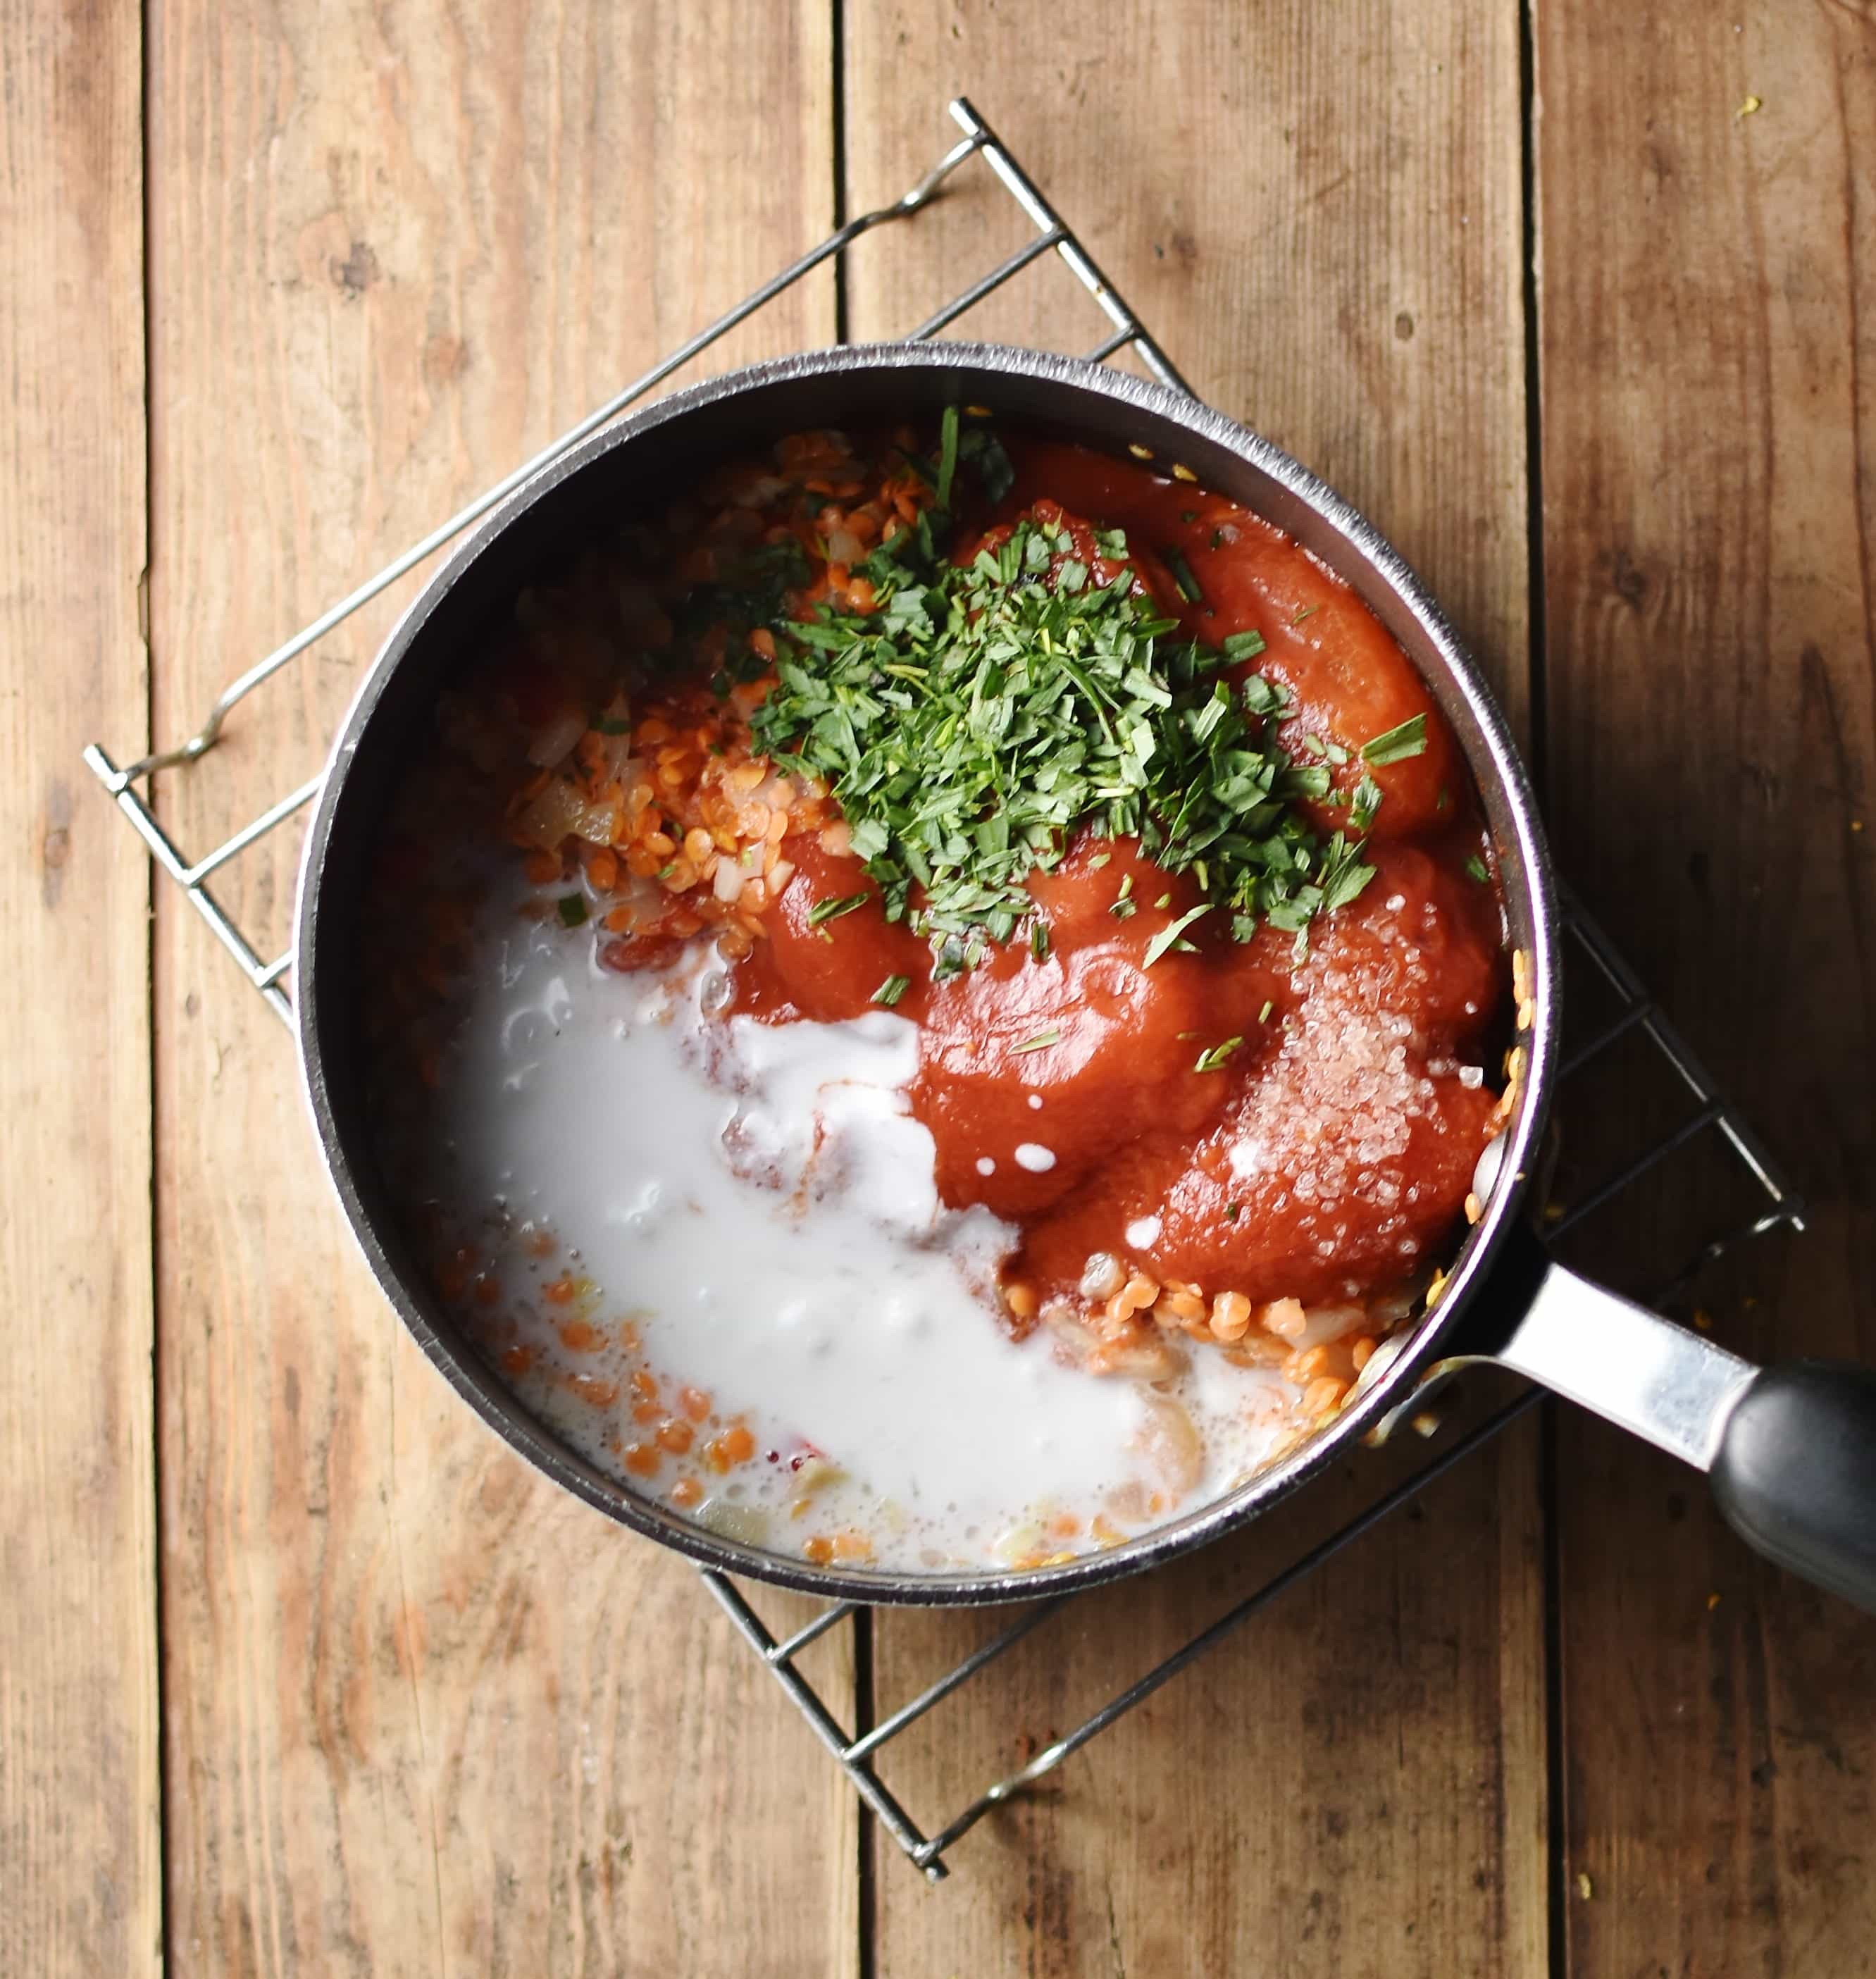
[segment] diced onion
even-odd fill
[[[572,751],[587,727],[585,714],[577,708],[562,709],[531,733],[527,753],[529,761],[542,767],[557,767]]]

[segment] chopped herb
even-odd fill
[[[1274,1001],[1268,999],[1263,1005],[1259,1013],[1258,1021],[1261,1025],[1268,1022],[1274,1009]]]
[[[1167,553],[1166,561],[1182,593],[1189,602],[1203,602],[1203,593],[1182,552],[1173,549]]]
[[[558,917],[563,924],[568,928],[576,928],[585,923],[588,919],[588,908],[583,896],[575,893],[561,897],[557,902]]]
[[[668,879],[674,874],[676,870],[676,862],[674,859],[659,869],[656,877],[661,880]]]
[[[1054,1046],[1060,1042],[1062,1034],[1059,1026],[1051,1026],[1015,1047],[1014,1055],[1026,1055]]]
[[[1109,913],[1119,920],[1130,918],[1137,910],[1137,903],[1131,898],[1135,876],[1130,872],[1124,877],[1116,900],[1109,907]]]
[[[1309,605],[1301,608],[1295,614],[1290,622],[1293,627],[1300,625],[1319,608],[1316,605]]]
[[[810,927],[818,927],[824,923],[853,912],[867,903],[873,897],[863,890],[844,897],[830,897],[817,900],[809,913],[808,921]]]
[[[1351,828],[1358,834],[1365,833],[1370,827],[1383,800],[1383,793],[1371,776],[1364,771],[1353,793],[1350,817]]]
[[[1235,1036],[1221,1042],[1201,1054],[1193,1066],[1194,1072],[1203,1073],[1221,1069],[1243,1043],[1242,1036]]]
[[[873,994],[870,1002],[890,1008],[897,1005],[910,985],[910,979],[903,974],[893,974],[886,978]]]
[[[1443,785],[1437,795],[1436,809],[1444,813],[1450,807],[1450,801],[1449,791]]]
[[[940,457],[935,489],[936,506],[948,511],[950,506],[952,489],[958,456],[959,433],[959,408],[954,404],[945,407],[941,422]]]
[[[1180,941],[1185,930],[1211,910],[1211,903],[1205,903],[1188,910],[1160,931],[1150,942],[1143,959],[1143,966],[1151,966]]]
[[[1111,862],[1112,855],[1110,852],[1103,851],[1091,857],[1088,863],[1091,870],[1098,870],[1102,869]]]
[[[629,720],[610,718],[602,718],[593,724],[598,732],[605,736],[614,737],[629,733],[631,724]]]
[[[1361,749],[1362,761],[1372,766],[1380,767],[1422,754],[1427,745],[1426,715],[1423,713],[1413,716],[1396,727],[1370,739]]]
[[[1046,959],[1050,950],[1050,934],[1047,924],[1038,919],[1032,926],[1031,946],[1033,957],[1039,963]]]
[[[971,463],[976,472],[985,499],[993,505],[999,502],[1015,482],[1015,471],[1004,447],[993,431],[975,427],[963,434],[959,446],[959,459]]]
[[[1481,884],[1489,883],[1490,872],[1483,860],[1475,853],[1468,857],[1465,863],[1465,870],[1473,880]]]
[[[1165,892],[1158,897],[1153,904],[1156,909],[1163,910],[1171,905],[1172,897],[1170,892]]]
[[[1234,1200],[1228,1202],[1225,1207],[1224,1214],[1228,1221],[1234,1222],[1238,1220],[1242,1206],[1239,1202]]]
[[[774,615],[777,682],[752,718],[754,749],[829,785],[887,916],[933,942],[939,972],[954,973],[1034,920],[1029,876],[1056,867],[1079,834],[1138,838],[1145,855],[1168,873],[1190,873],[1204,905],[1223,910],[1235,940],[1248,940],[1273,913],[1305,921],[1347,857],[1314,833],[1293,801],[1327,791],[1327,770],[1297,766],[1266,723],[1289,705],[1281,688],[1256,675],[1227,679],[1224,668],[1263,649],[1255,632],[1231,635],[1221,651],[1183,638],[1150,598],[1133,594],[1134,572],[1068,589],[1059,583],[1066,542],[1061,532],[1026,519],[1000,545],[961,567],[928,535],[901,530],[888,557],[869,560],[876,608],[862,615],[821,603],[802,622]],[[958,460],[972,459],[975,428],[958,439]]]
[[[1214,551],[1222,547],[1223,542],[1222,529],[1214,529],[1211,533],[1210,546]]]

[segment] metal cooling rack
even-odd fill
[[[437,552],[545,466],[643,398],[787,290],[872,230],[916,216],[969,161],[980,158],[1032,226],[1032,237],[911,331],[913,338],[933,337],[1029,265],[1052,252],[1100,307],[1112,328],[1088,355],[1103,361],[1130,350],[1162,382],[1188,393],[1191,388],[1024,169],[966,98],[948,105],[963,134],[904,197],[851,220],[230,682],[187,741],[119,768],[100,745],[88,746],[83,757],[148,849],[276,1013],[291,1025],[291,950],[265,960],[214,897],[210,880],[315,798],[321,778],[302,784],[197,859],[184,854],[151,809],[156,773],[188,766],[213,747],[234,708],[368,602]],[[849,1619],[863,1637],[873,1611],[852,1601],[831,1602],[795,1632],[778,1640],[731,1580],[704,1570],[701,1579],[844,1771],[867,1808],[930,1881],[946,1875],[946,1853],[988,1812],[1032,1785],[1351,1543],[1500,1433],[1543,1397],[1535,1389],[1500,1407],[1284,1568],[1245,1591],[1216,1620],[927,1835],[879,1776],[876,1760],[888,1744],[1080,1596],[1060,1596],[1033,1605],[910,1699],[850,1732],[800,1669],[798,1658],[811,1643]],[[1701,1242],[1689,1264],[1656,1294],[1668,1297],[1736,1244],[1784,1226],[1802,1228],[1802,1206],[1782,1173],[1608,939],[1567,893],[1565,902],[1566,1003],[1587,986],[1612,1013],[1563,1058],[1560,1080],[1576,1079],[1639,1040],[1687,1109],[1632,1156],[1549,1213],[1553,1241],[1618,1199],[1664,1162],[1710,1141],[1745,1180],[1753,1209]],[[1430,1436],[1439,1424],[1420,1416],[1414,1426]]]

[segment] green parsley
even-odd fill
[[[1340,835],[1324,844],[1294,807],[1294,799],[1327,794],[1327,769],[1294,764],[1272,731],[1288,701],[1279,687],[1255,675],[1234,681],[1224,669],[1262,649],[1256,633],[1231,635],[1221,651],[1182,638],[1125,569],[1109,583],[1065,589],[1058,580],[1073,545],[1059,525],[1024,519],[1000,545],[959,567],[926,532],[904,531],[867,565],[877,609],[845,614],[824,603],[803,622],[774,617],[777,682],[752,719],[755,748],[827,781],[887,916],[935,942],[938,970],[954,974],[1030,918],[1029,874],[1057,867],[1077,832],[1138,837],[1146,855],[1168,873],[1190,873],[1208,910],[1225,909],[1234,939],[1248,941],[1264,918],[1296,930],[1331,900],[1350,900],[1372,874]],[[1197,913],[1155,939],[1148,960],[1164,953]],[[817,903],[814,923],[861,904],[867,894],[846,905]],[[962,459],[975,430],[956,443]]]
[[[1151,966],[1177,943],[1188,948],[1192,945],[1181,940],[1185,930],[1211,910],[1211,903],[1207,903],[1192,908],[1169,923],[1151,940],[1144,956],[1142,966]]]
[[[1203,593],[1183,553],[1173,549],[1167,553],[1166,561],[1182,595],[1190,602],[1203,602]]]
[[[1039,920],[1033,923],[1031,932],[1031,948],[1033,959],[1039,963],[1046,960],[1050,950],[1050,933],[1047,924]]]
[[[1263,1005],[1259,1013],[1258,1021],[1261,1025],[1268,1022],[1274,1009],[1274,1001],[1268,999]]]
[[[941,423],[940,459],[935,488],[936,506],[949,512],[958,456],[959,440],[959,408],[954,404],[945,407]]]
[[[1465,870],[1472,879],[1480,884],[1489,883],[1490,872],[1483,860],[1478,854],[1475,854],[1468,857],[1465,863]]]
[[[1061,1040],[1062,1033],[1059,1026],[1052,1026],[1033,1036],[1014,1048],[1013,1055],[1027,1055],[1058,1044]]]
[[[810,910],[808,920],[810,927],[817,927],[854,911],[867,903],[872,896],[863,890],[844,897],[831,897],[818,900]]]
[[[897,1005],[910,986],[910,979],[903,974],[893,974],[886,978],[873,994],[870,1002],[890,1008]]]
[[[1221,1069],[1231,1056],[1242,1046],[1242,1036],[1235,1036],[1221,1042],[1201,1054],[1192,1068],[1195,1072],[1206,1072]]]
[[[575,893],[561,897],[556,903],[558,917],[563,925],[570,929],[579,927],[585,923],[588,917],[586,902],[582,895]]]
[[[1362,746],[1360,754],[1364,762],[1376,767],[1421,755],[1427,746],[1426,714],[1420,713],[1371,739]]]
[[[1241,1205],[1239,1202],[1234,1200],[1228,1202],[1225,1207],[1224,1214],[1228,1221],[1234,1222],[1237,1221],[1241,1209]]]

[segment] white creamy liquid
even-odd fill
[[[421,1183],[465,1231],[495,1227],[502,1282],[539,1367],[512,1385],[587,1460],[618,1477],[630,1397],[605,1410],[570,1396],[554,1371],[625,1376],[632,1364],[565,1353],[539,1285],[570,1268],[595,1288],[588,1307],[610,1341],[626,1317],[635,1322],[644,1364],[662,1381],[706,1390],[721,1415],[744,1414],[757,1437],[757,1458],[718,1481],[701,1517],[789,1552],[827,1525],[863,1532],[878,1565],[974,1562],[1055,1550],[1038,1523],[1066,1513],[1082,1527],[1122,1485],[1175,1505],[1148,1419],[1165,1404],[1132,1381],[1068,1365],[1046,1328],[1013,1342],[995,1309],[995,1270],[1015,1233],[982,1208],[952,1212],[936,1197],[933,1140],[904,1098],[918,1061],[916,1026],[883,1009],[848,1023],[771,1024],[709,1015],[727,989],[714,951],[701,943],[672,971],[621,976],[596,963],[592,932],[520,917],[514,893],[485,910],[476,980],[422,1142]],[[1280,1424],[1287,1388],[1202,1348],[1172,1389],[1205,1439],[1204,1477],[1186,1501],[1201,1502],[1261,1461]],[[784,1515],[804,1444],[837,1465],[806,1527]],[[561,1248],[545,1265],[529,1258],[512,1233],[529,1221],[552,1229]],[[1026,1143],[1016,1160],[1045,1167]]]

